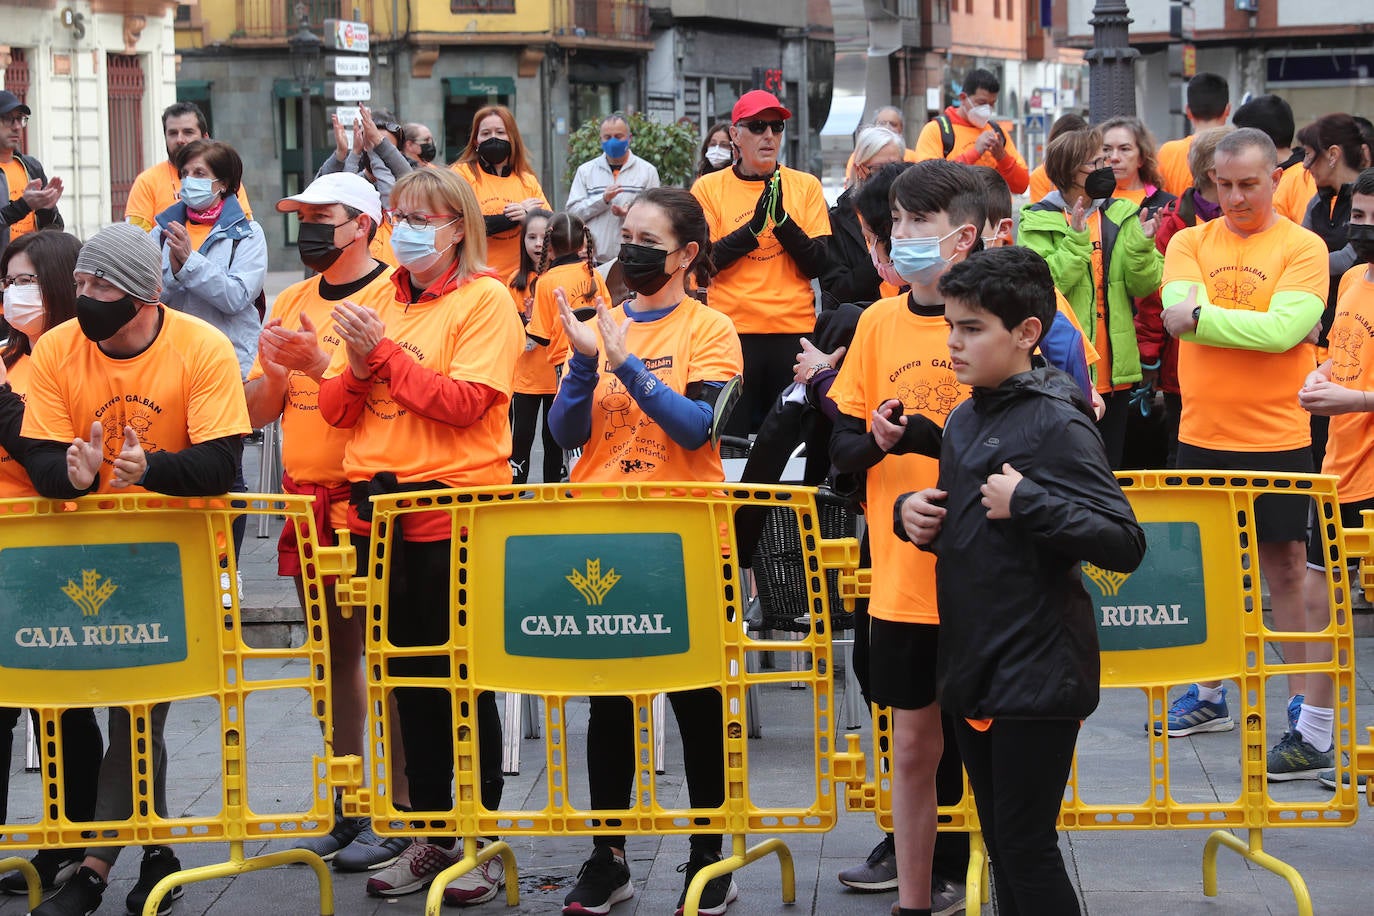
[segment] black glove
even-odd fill
[[[765,231],[769,215],[771,200],[770,190],[771,186],[768,182],[764,182],[754,213],[748,225],[750,232],[756,237]]]
[[[781,225],[788,221],[788,216],[784,208],[783,183],[779,168],[774,173],[774,178],[770,182],[770,186],[775,187],[773,204],[770,209],[772,218],[775,225]]]

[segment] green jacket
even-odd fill
[[[1101,211],[1103,274],[1106,285],[1106,324],[1111,353],[1113,386],[1140,381],[1142,377],[1134,319],[1134,299],[1155,293],[1160,288],[1164,259],[1152,240],[1144,235],[1137,214],[1139,208],[1128,200],[1108,198]],[[1025,206],[1021,212],[1019,243],[1039,253],[1048,263],[1056,288],[1065,296],[1089,339],[1098,346],[1096,308],[1097,297],[1092,266],[1092,244],[1089,230],[1074,232],[1067,223],[1062,195],[1056,190],[1039,202]]]

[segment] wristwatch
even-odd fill
[[[1198,306],[1193,309],[1192,315],[1192,319],[1196,328],[1200,320],[1201,306]]]

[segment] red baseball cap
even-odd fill
[[[789,119],[793,115],[779,100],[775,95],[765,90],[751,90],[740,97],[732,109],[731,118],[733,124],[768,110],[776,110],[780,111],[784,120]]]

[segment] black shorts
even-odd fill
[[[1309,535],[1307,549],[1307,567],[1325,572],[1326,566],[1321,527],[1316,518],[1316,507],[1314,503],[1312,512],[1314,516]],[[1374,498],[1347,503],[1340,503],[1339,508],[1339,515],[1342,526],[1346,529],[1359,528],[1363,527],[1362,510],[1374,510]],[[1347,557],[1348,569],[1355,570],[1359,564],[1359,558]]]
[[[1314,472],[1310,447],[1282,451],[1246,452],[1212,450],[1180,442],[1178,446],[1176,465],[1178,469],[1216,470],[1276,474]],[[1255,524],[1258,542],[1263,543],[1299,541],[1307,542],[1307,528],[1312,502],[1310,497],[1298,495],[1264,495],[1257,498],[1255,504]]]
[[[916,710],[930,705],[936,698],[936,665],[939,625],[889,621],[869,616],[869,693],[873,702],[897,709]]]

